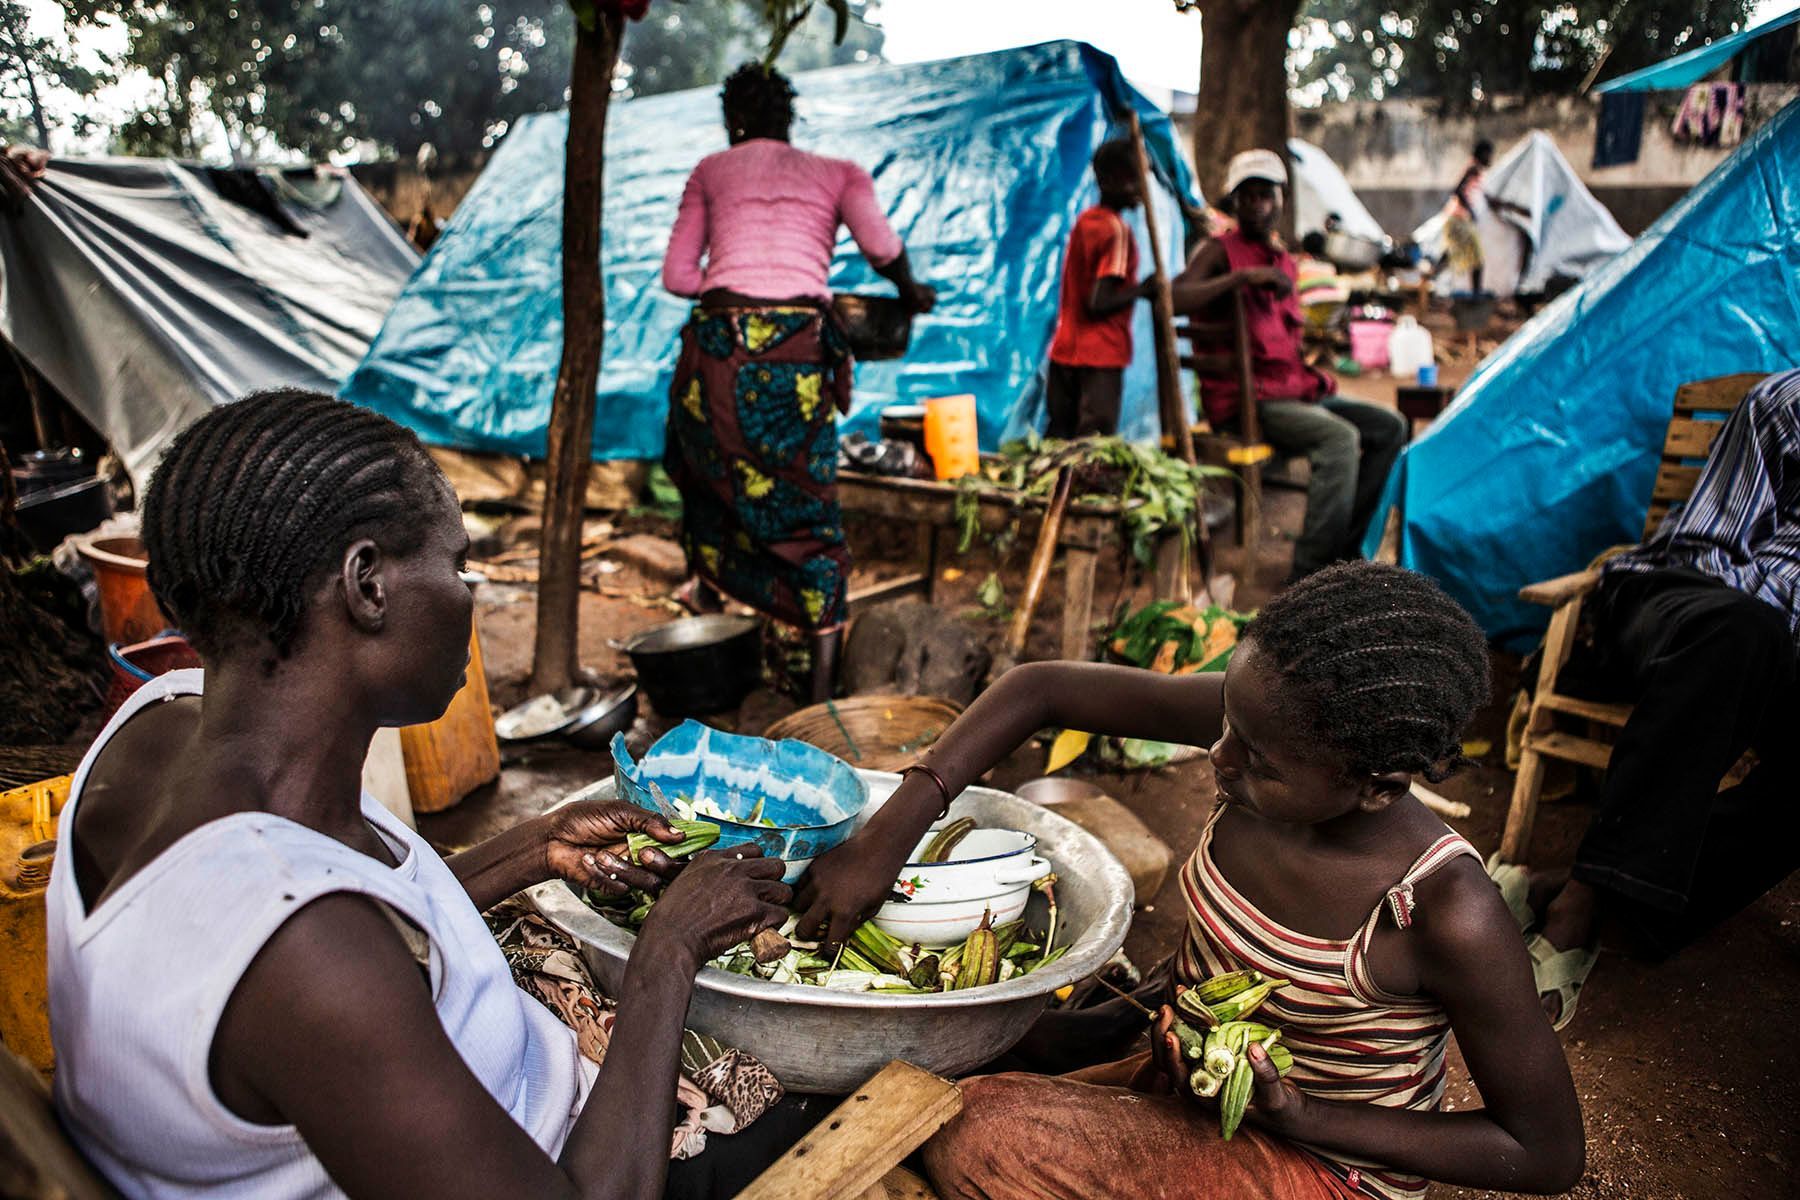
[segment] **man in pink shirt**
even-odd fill
[[[704,158],[689,178],[664,258],[663,281],[669,291],[698,301],[684,330],[673,384],[664,464],[683,496],[682,539],[695,580],[683,593],[691,605],[704,608],[712,588],[811,636],[811,700],[828,699],[846,610],[849,556],[836,497],[836,413],[848,411],[853,363],[842,331],[830,314],[829,271],[839,225],[845,225],[875,270],[895,284],[904,303],[914,312],[930,311],[936,294],[913,278],[902,242],[885,219],[868,173],[853,163],[812,154],[788,144],[795,92],[786,77],[752,62],[729,77],[721,94],[730,148]]]

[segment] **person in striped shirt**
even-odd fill
[[[1568,1023],[1604,924],[1617,928],[1623,943],[1654,959],[1670,954],[1755,900],[1800,865],[1800,763],[1792,749],[1800,711],[1800,375],[1791,369],[1760,382],[1724,422],[1690,499],[1643,544],[1609,561],[1589,608],[1595,633],[1585,672],[1595,698],[1631,700],[1635,707],[1615,744],[1596,813],[1565,881],[1547,872],[1532,876],[1532,906],[1543,922],[1531,941],[1546,1005],[1559,1027]],[[1720,782],[1749,749],[1758,762],[1742,781],[1721,791]]]
[[[1400,568],[1362,561],[1325,568],[1283,591],[1249,625],[1225,672],[1171,677],[1124,667],[1068,662],[1031,663],[1004,674],[934,745],[858,836],[815,862],[799,890],[802,932],[821,927],[837,938],[885,897],[907,851],[948,800],[1042,727],[1190,743],[1211,740],[1217,807],[1181,875],[1189,929],[1172,968],[1178,984],[1244,968],[1285,979],[1255,1017],[1280,1028],[1295,1065],[1283,1080],[1260,1049],[1250,1051],[1256,1081],[1245,1124],[1229,1142],[1220,1138],[1216,1102],[1192,1094],[1165,1005],[1147,1051],[1067,1075],[1007,1073],[963,1081],[963,1112],[925,1147],[924,1160],[941,1197],[1004,1200],[1041,1196],[1306,1200],[1416,1200],[1430,1181],[1512,1191],[1563,1192],[1581,1177],[1585,1154],[1581,1114],[1562,1049],[1539,1005],[1530,962],[1511,914],[1472,848],[1410,793],[1414,774],[1441,780],[1460,759],[1461,730],[1488,691],[1487,645],[1475,622],[1428,578]],[[1453,1032],[1485,1108],[1442,1113],[1447,1045]]]

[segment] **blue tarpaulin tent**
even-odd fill
[[[1392,505],[1401,515],[1401,563],[1436,577],[1497,640],[1527,645],[1548,614],[1515,598],[1518,587],[1582,568],[1606,546],[1636,541],[1641,529],[1675,390],[1686,381],[1739,372],[1800,366],[1800,101],[1788,105],[1621,254],[1545,309],[1483,363],[1444,415],[1404,453],[1390,478],[1364,549],[1373,555]]]
[[[1800,21],[1800,9],[1779,16],[1752,28],[1719,38],[1705,45],[1600,84],[1592,89],[1595,94],[1682,89],[1699,82],[1765,37],[1775,34]]]
[[[939,289],[936,311],[917,321],[906,358],[858,366],[851,428],[873,433],[877,411],[886,404],[964,392],[976,395],[984,447],[1041,426],[1042,383],[1065,243],[1077,214],[1097,198],[1087,162],[1098,143],[1123,131],[1122,113],[1137,112],[1159,182],[1154,201],[1165,240],[1180,239],[1182,204],[1198,205],[1197,192],[1175,145],[1170,120],[1127,85],[1112,58],[1081,43],[1056,43],[924,64],[838,67],[799,75],[795,144],[865,165],[920,278]],[[528,117],[512,130],[399,298],[343,395],[406,424],[434,445],[542,456],[561,343],[561,209],[566,113]],[[659,456],[676,342],[688,305],[661,289],[660,264],[685,178],[700,158],[726,146],[715,87],[615,104],[608,129],[604,223],[606,339],[593,446],[598,459]],[[1122,433],[1151,437],[1157,429],[1149,305],[1140,305],[1136,333],[1141,350],[1127,377]],[[846,235],[832,268],[834,290],[892,290],[867,267]],[[1135,217],[1146,272],[1150,260],[1140,218]]]

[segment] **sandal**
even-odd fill
[[[1521,932],[1529,932],[1537,923],[1537,915],[1529,905],[1529,871],[1524,865],[1501,862],[1497,853],[1489,857],[1485,864],[1486,872],[1494,882]]]
[[[1560,1032],[1572,1021],[1580,993],[1598,958],[1598,948],[1583,947],[1567,950],[1559,950],[1541,934],[1533,934],[1525,940],[1532,961],[1534,977],[1540,998],[1553,994],[1560,999],[1560,1013],[1552,1022],[1552,1028]]]

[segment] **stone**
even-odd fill
[[[918,601],[906,600],[878,605],[859,614],[851,626],[841,661],[840,678],[848,695],[857,695],[894,690],[898,664],[907,644],[909,626],[926,619],[931,607]]]
[[[1150,903],[1164,883],[1173,860],[1173,852],[1144,822],[1118,801],[1107,795],[1074,798],[1052,806],[1051,811],[1072,821],[1102,842],[1122,863],[1131,877],[1137,903]]]

